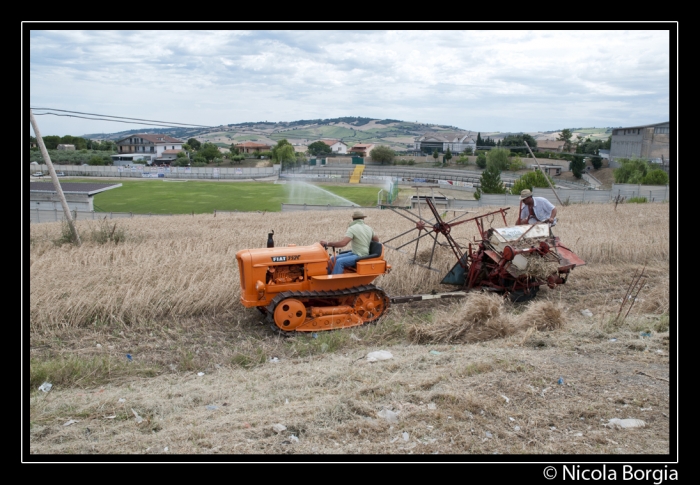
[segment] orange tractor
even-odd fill
[[[343,274],[329,275],[327,269],[330,263],[330,257],[326,249],[318,243],[308,246],[298,246],[291,244],[285,247],[273,247],[239,250],[236,255],[240,272],[241,290],[241,303],[246,307],[256,307],[281,330],[290,331],[311,332],[356,326],[375,321],[385,312],[389,305],[389,298],[382,289],[370,284],[379,276],[389,272],[392,268],[384,259],[384,249],[381,243],[371,242],[369,255],[359,259],[355,267],[345,269]],[[274,245],[269,234],[268,247]]]

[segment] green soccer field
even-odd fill
[[[319,205],[350,205],[354,204],[365,207],[376,205],[379,187],[371,186],[358,186],[316,185],[300,182],[280,184],[256,182],[214,182],[204,181],[120,180],[121,187],[97,194],[94,198],[95,212],[122,212],[166,214],[212,213],[216,211],[281,211],[281,203]],[[70,182],[96,182],[90,179],[75,179]]]

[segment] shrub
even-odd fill
[[[98,221],[97,227],[92,228],[90,235],[90,240],[99,244],[104,244],[108,242],[113,242],[117,244],[125,241],[126,234],[123,228],[117,228],[117,223],[108,222],[106,217]]]
[[[627,200],[628,203],[646,203],[648,202],[646,197],[640,196],[642,197],[632,197],[628,199]]]
[[[548,179],[554,184],[550,176],[539,170],[533,171],[525,174],[516,180],[511,189],[511,193],[518,194],[525,189],[533,190],[536,187],[546,188],[549,187],[547,180]]]
[[[488,165],[493,167],[499,171],[507,170],[509,167],[510,161],[508,157],[510,153],[510,149],[500,148],[495,148],[490,150],[486,156]]]
[[[479,168],[484,169],[486,168],[487,162],[486,153],[482,152],[477,155],[476,164]]]
[[[518,155],[511,157],[508,168],[511,171],[516,171],[521,170],[526,168],[526,165]]]

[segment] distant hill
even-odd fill
[[[274,122],[262,121],[223,125],[206,129],[196,128],[148,128],[124,131],[108,134],[103,133],[82,135],[84,138],[115,141],[137,133],[149,133],[166,134],[184,140],[195,138],[202,142],[211,142],[221,147],[228,147],[234,143],[250,141],[273,144],[282,139],[286,139],[294,145],[307,145],[322,138],[341,140],[349,146],[359,143],[370,143],[386,145],[397,151],[405,151],[412,147],[415,138],[429,132],[453,131],[467,131],[497,140],[509,135],[522,133],[498,132],[481,132],[445,125],[428,124],[389,119],[377,119],[361,117],[339,117],[341,118],[302,120],[287,122]],[[613,128],[569,128],[574,134],[573,140],[578,135],[595,138],[607,138]],[[550,132],[527,132],[536,139],[555,139],[559,134],[558,130]]]

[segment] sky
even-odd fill
[[[61,24],[33,24],[23,44],[23,76],[28,72],[28,101],[42,136],[110,133],[150,127],[142,123],[123,123],[48,115],[46,108],[174,123],[211,126],[260,121],[278,122],[355,116],[453,126],[479,132],[541,132],[566,128],[634,126],[670,121],[672,105],[676,109],[677,37],[672,24],[649,23],[630,30],[570,30],[489,30],[489,24],[450,24],[450,30],[430,30],[416,23],[415,30],[344,30],[353,25],[343,24],[340,30],[242,30],[256,25],[232,24],[230,30],[179,30],[162,30],[169,25],[159,25],[160,30],[63,30]]]

